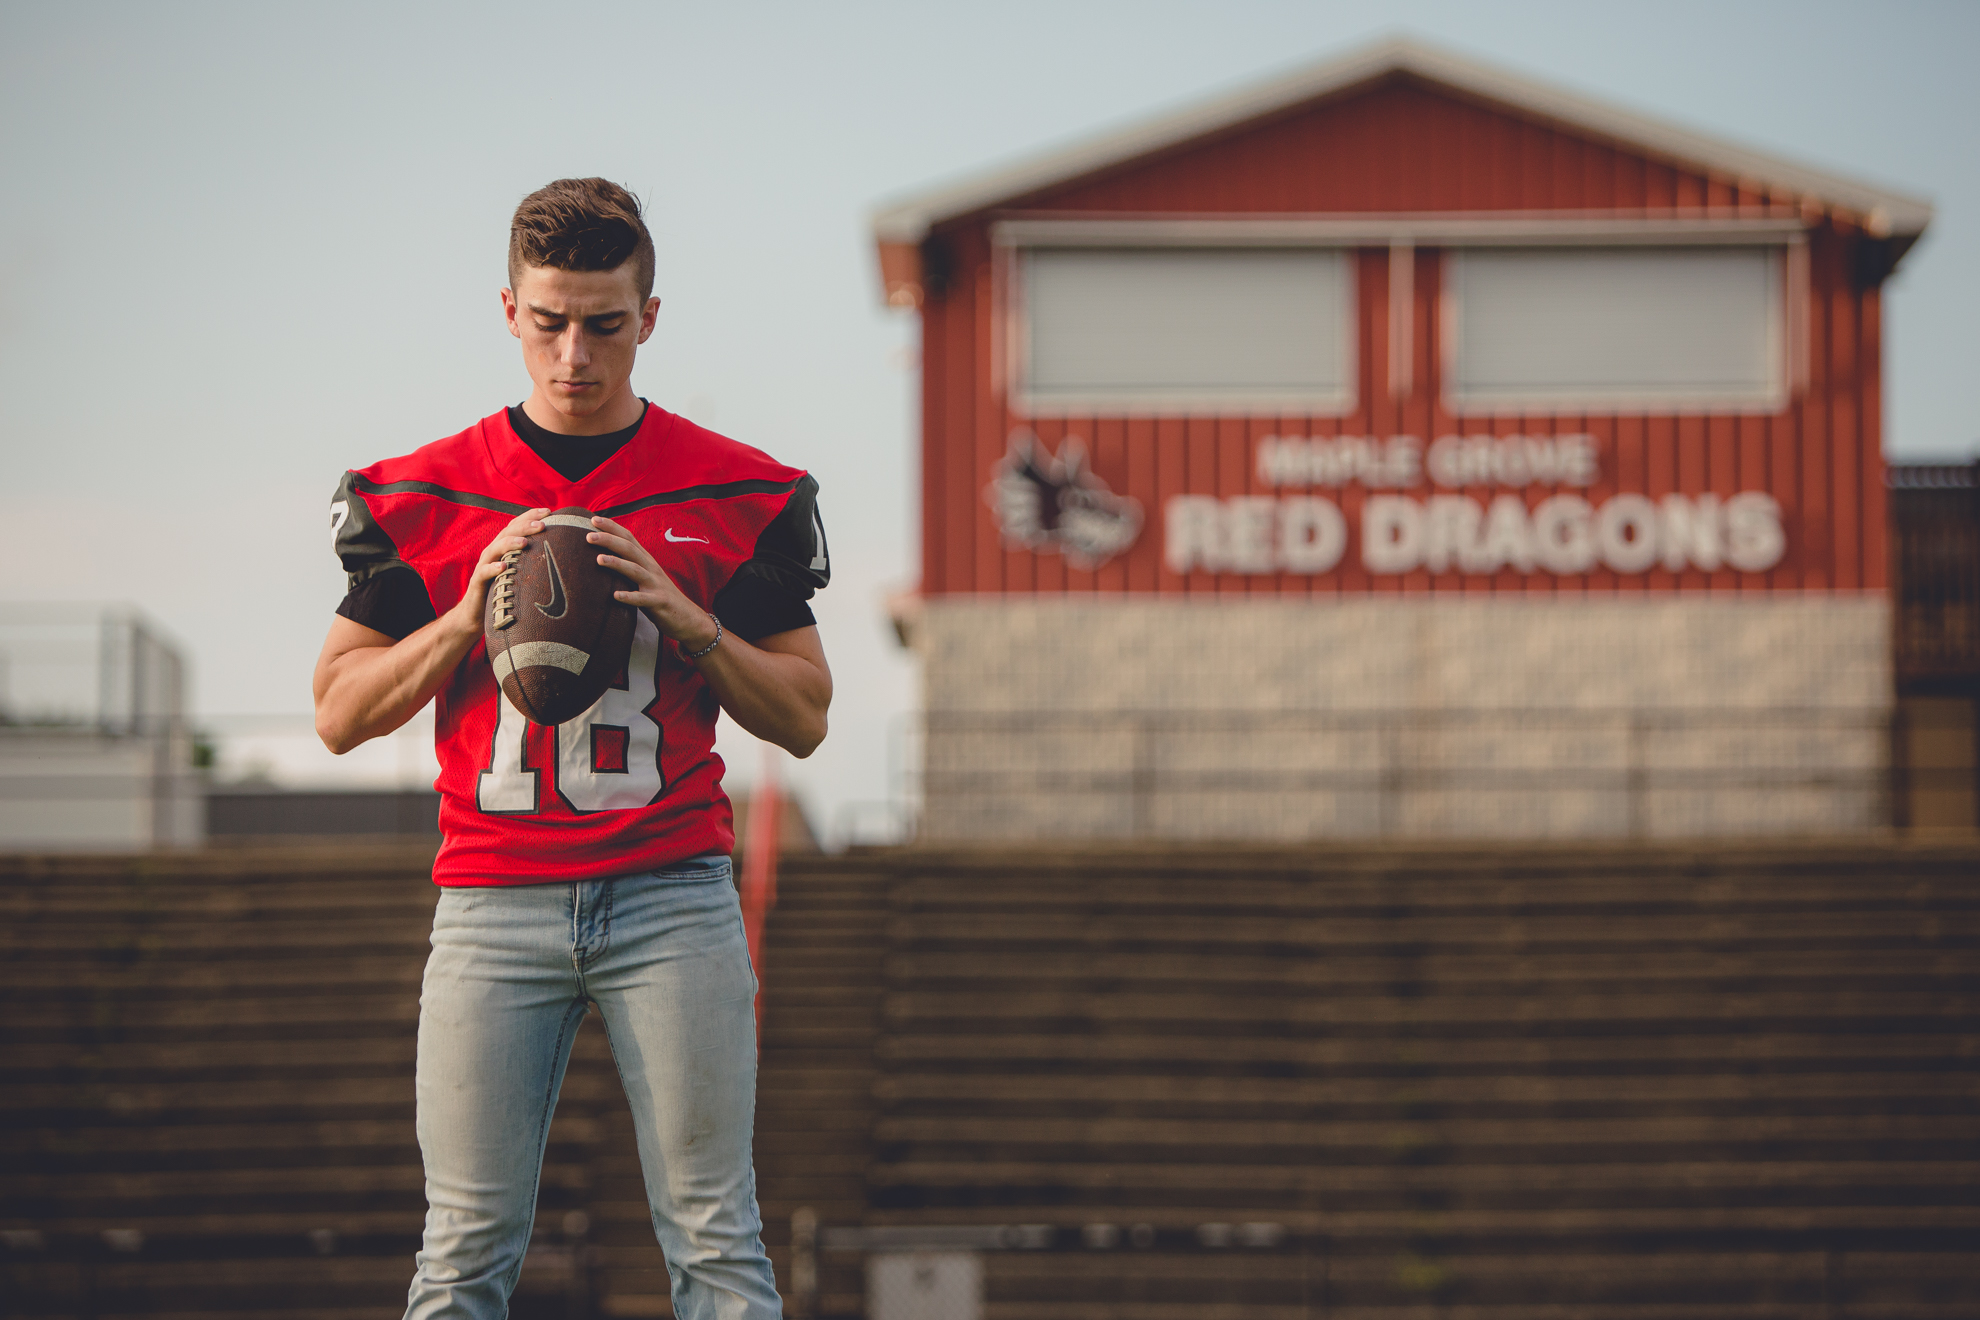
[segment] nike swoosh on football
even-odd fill
[[[700,538],[681,536],[676,536],[670,527],[664,531],[664,537],[666,541],[674,543],[692,542],[704,544],[710,543],[704,538]]]
[[[543,549],[546,556],[551,594],[549,602],[538,602],[535,607],[547,618],[560,620],[568,610],[568,601],[555,556],[550,546],[545,542]]]

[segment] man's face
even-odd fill
[[[526,367],[539,397],[571,419],[587,419],[628,389],[638,344],[644,343],[654,328],[660,300],[649,297],[642,306],[630,260],[613,271],[571,271],[548,267],[525,267],[515,289],[502,291],[507,326],[522,341]]]

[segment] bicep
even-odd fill
[[[777,633],[754,640],[750,644],[760,650],[779,655],[792,656],[806,661],[817,673],[824,686],[824,693],[829,698],[831,687],[831,677],[818,628],[813,625]]]
[[[316,666],[313,682],[314,693],[320,699],[327,688],[339,661],[353,653],[369,650],[388,650],[397,643],[398,638],[339,615],[333,618]]]

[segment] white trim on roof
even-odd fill
[[[1618,218],[1612,213],[1418,213],[1361,213],[1333,216],[1209,216],[1205,217],[1096,215],[1091,218],[1013,216],[990,225],[991,243],[1006,247],[1156,246],[1472,246],[1779,245],[1803,236],[1807,227],[1801,219],[1681,218]]]
[[[1873,232],[1916,236],[1931,221],[1932,205],[1926,200],[1820,171],[1607,104],[1405,38],[1395,38],[1151,119],[903,199],[874,213],[873,230],[879,243],[918,244],[935,224],[1396,72],[1407,73],[1696,167],[1815,198],[1863,216]]]

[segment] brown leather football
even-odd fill
[[[491,583],[484,611],[484,636],[489,658],[503,693],[520,712],[537,725],[559,725],[584,712],[605,692],[626,666],[636,623],[634,607],[615,601],[613,591],[632,589],[632,582],[598,565],[599,549],[584,539],[593,530],[588,509],[560,508],[544,518],[544,532],[530,537],[528,547],[505,556],[508,568]]]

